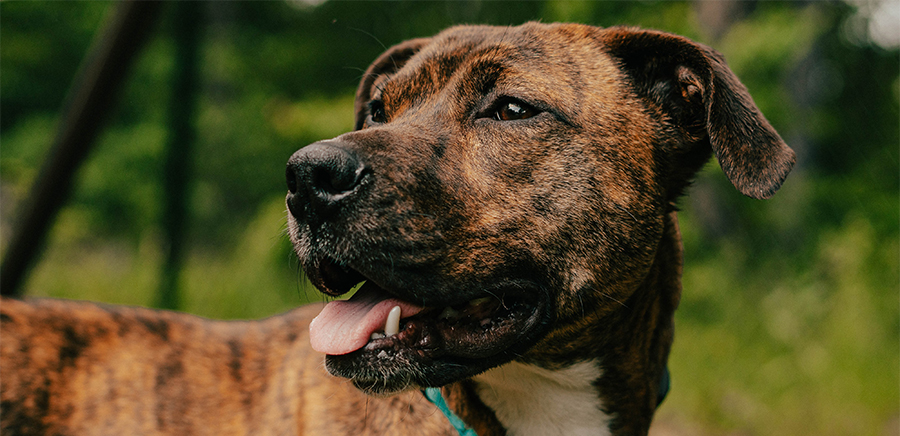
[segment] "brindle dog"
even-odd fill
[[[366,281],[351,299],[295,311],[259,322],[216,322],[175,313],[57,301],[2,301],[2,429],[4,434],[261,434],[450,435],[456,432],[417,389],[440,386],[450,409],[479,435],[645,435],[667,380],[666,363],[673,335],[673,314],[679,300],[682,257],[674,204],[712,153],[738,190],[754,198],[768,198],[778,189],[794,163],[794,155],[762,115],[720,55],[708,47],[674,35],[636,29],[531,23],[518,27],[457,26],[432,38],[412,40],[389,49],[369,67],[356,94],[356,131],[305,147],[292,156],[287,164],[289,234],[307,276],[325,294],[337,296]]]

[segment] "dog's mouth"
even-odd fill
[[[314,349],[328,355],[328,368],[333,374],[349,378],[359,387],[371,393],[388,393],[414,385],[436,386],[477,373],[511,358],[509,354],[537,329],[541,316],[540,305],[527,285],[516,284],[492,287],[461,301],[429,302],[428,306],[415,303],[383,288],[355,270],[326,261],[320,266],[318,285],[326,294],[337,295],[345,293],[358,281],[366,281],[349,300],[331,301],[310,324],[310,341]],[[456,368],[451,372],[440,370],[444,366]],[[412,373],[423,376],[415,380]],[[471,291],[460,294],[471,296]]]

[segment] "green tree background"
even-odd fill
[[[798,153],[799,164],[775,198],[764,203],[739,196],[714,163],[707,166],[683,202],[682,225],[686,249],[684,297],[676,318],[676,342],[672,355],[673,391],[659,412],[653,434],[820,435],[900,435],[900,215],[898,149],[900,142],[900,60],[895,6],[886,2],[663,2],[477,1],[385,2],[315,1],[202,3],[193,181],[185,187],[189,202],[188,255],[180,276],[180,310],[216,318],[254,318],[272,315],[320,297],[305,284],[286,240],[283,169],[288,156],[301,146],[352,128],[352,94],[364,68],[387,46],[459,23],[517,24],[530,20],[579,22],[603,26],[626,24],[671,31],[708,44],[722,52],[774,126]],[[163,260],[163,169],[175,54],[172,3],[167,5],[87,163],[80,169],[73,195],[58,218],[40,260],[25,285],[25,295],[73,298],[136,305],[155,305]],[[92,40],[114,2],[7,2],[0,3],[0,235],[5,249],[17,211],[50,147],[65,94]]]

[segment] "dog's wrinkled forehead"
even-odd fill
[[[382,76],[374,81],[371,94],[396,113],[424,99],[447,89],[457,93],[455,100],[465,103],[493,93],[511,94],[544,102],[553,107],[564,108],[566,102],[575,101],[585,84],[584,69],[605,70],[614,77],[618,73],[610,59],[599,54],[600,43],[584,36],[596,30],[585,26],[548,27],[535,25],[524,25],[512,28],[485,26],[464,26],[451,28],[435,36],[397,71]],[[564,70],[557,67],[565,64]]]

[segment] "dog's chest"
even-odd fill
[[[549,370],[531,365],[514,362],[492,369],[474,378],[479,396],[486,405],[495,411],[497,417],[507,430],[510,436],[599,435],[609,435],[609,424],[611,417],[602,411],[603,404],[593,383],[600,377],[601,371],[596,361],[591,360],[575,364],[562,370]]]

